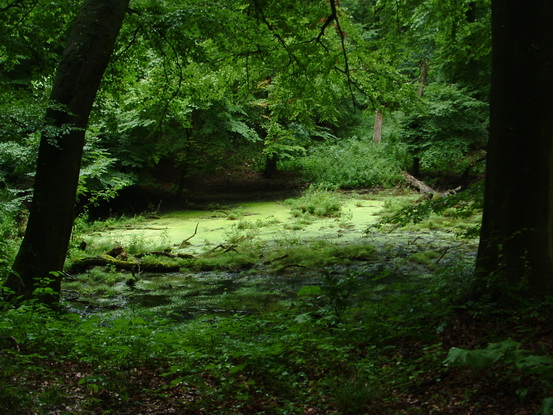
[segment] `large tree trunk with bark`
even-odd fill
[[[483,222],[477,259],[475,295],[489,294],[505,299],[514,291],[519,295],[540,296],[553,294],[553,5],[553,1],[543,0],[527,3],[511,0],[492,1],[493,37],[490,130],[488,149]]]
[[[110,58],[130,0],[85,0],[70,35],[55,77],[51,98],[51,106],[46,112],[46,128],[42,134],[38,157],[32,206],[25,235],[6,285],[22,298],[30,298],[38,286],[46,286],[59,293],[61,279],[50,273],[62,270],[67,252],[73,223],[73,216],[86,128],[94,100],[106,67]],[[58,294],[48,294],[44,301],[55,302]]]

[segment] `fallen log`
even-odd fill
[[[191,254],[183,253],[180,252],[176,254],[173,254],[169,252],[165,251],[149,251],[151,252],[146,252],[137,254],[135,257],[137,258],[141,258],[148,255],[153,256],[161,256],[171,258],[191,259],[195,259],[195,256]]]
[[[149,251],[151,252],[146,252],[140,253],[135,256],[137,258],[142,258],[142,257],[150,255],[151,256],[161,256],[171,258],[175,258],[178,256],[166,251]]]
[[[120,260],[106,254],[102,254],[96,256],[81,258],[74,261],[69,269],[69,273],[80,273],[90,268],[97,266],[105,266],[110,265],[120,269],[128,270],[132,272],[177,272],[180,268],[178,265],[157,263],[143,263],[133,260],[128,261]]]
[[[417,179],[413,176],[405,172],[404,171],[403,176],[409,185],[417,189],[420,193],[424,194],[431,195],[431,196],[441,194],[423,182]]]
[[[409,185],[414,188],[418,190],[422,194],[431,198],[434,196],[445,196],[457,193],[461,188],[461,186],[457,187],[458,188],[448,190],[444,192],[440,192],[427,185],[427,184],[417,179],[413,176],[405,172],[404,171],[403,176]]]

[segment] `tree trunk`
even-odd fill
[[[51,303],[57,301],[61,280],[50,272],[62,270],[66,256],[73,224],[73,217],[85,132],[92,106],[104,72],[114,48],[115,42],[122,24],[129,0],[85,0],[68,39],[56,76],[51,95],[52,106],[46,112],[46,123],[48,128],[43,131],[38,155],[33,198],[27,229],[6,285],[22,298],[30,298],[36,288],[44,286],[51,288],[55,293],[47,295],[43,300]]]
[[[269,156],[268,155],[265,161],[265,167],[263,173],[263,177],[268,178],[273,178],[277,175],[278,169],[278,156],[274,154],[273,154]]]
[[[376,108],[375,112],[375,116],[373,132],[373,142],[379,145],[382,141],[383,126],[384,116],[381,110]]]
[[[420,65],[419,64],[420,68],[419,85],[417,93],[418,96],[421,97],[424,95],[424,91],[427,83],[428,73],[429,67],[428,62],[428,58],[424,58]]]
[[[418,156],[414,156],[412,162],[411,171],[412,175],[417,176],[421,175],[420,174],[420,159]]]
[[[492,2],[492,72],[490,112],[490,137],[488,146],[483,219],[480,244],[477,257],[475,295],[490,294],[505,300],[514,292],[536,297],[553,294],[553,47],[553,2],[545,0],[524,4],[518,1],[497,0]]]
[[[429,68],[428,62],[428,58],[424,58],[422,62],[420,63],[419,68],[420,68],[419,85],[417,92],[417,95],[421,98],[423,97],[427,81]],[[416,176],[420,175],[420,167],[421,162],[420,157],[417,155],[420,154],[420,150],[415,148],[413,157],[411,171],[412,175]]]

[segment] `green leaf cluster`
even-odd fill
[[[393,187],[401,181],[401,175],[403,164],[403,158],[400,144],[385,143],[377,145],[365,138],[354,137],[347,139],[343,139],[312,147],[306,156],[291,163],[290,168],[298,170],[307,181],[316,185],[347,189],[362,188]]]
[[[454,172],[461,173],[482,155],[482,151],[487,141],[487,104],[472,97],[466,92],[454,85],[446,85],[432,84],[427,87],[423,101],[417,110],[403,116],[397,134],[410,154],[420,159],[421,168],[430,171]]]
[[[553,384],[553,358],[545,355],[537,355],[533,354],[528,350],[521,349],[521,343],[510,339],[495,343],[489,343],[487,347],[483,349],[468,350],[454,347],[450,349],[446,358],[444,364],[448,366],[458,366],[467,367],[472,369],[479,370],[495,365],[502,365],[512,369],[516,369],[539,377],[545,383],[550,386]],[[552,413],[552,409],[551,404],[553,397],[547,397],[543,401],[541,414],[547,415]]]

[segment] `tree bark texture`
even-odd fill
[[[521,288],[529,296],[553,295],[553,5],[553,1],[543,0],[528,3],[512,0],[494,0],[492,4],[492,71],[490,111],[490,135],[488,147],[483,219],[480,244],[477,257],[475,295],[488,294],[504,296],[512,290]]]
[[[51,95],[51,105],[46,114],[46,128],[42,134],[37,163],[33,200],[26,232],[6,285],[24,298],[30,297],[37,286],[54,271],[62,270],[66,256],[73,224],[73,215],[86,127],[95,97],[105,70],[110,58],[130,0],[85,0],[70,34],[57,71]],[[55,278],[46,285],[59,293],[61,279]]]

